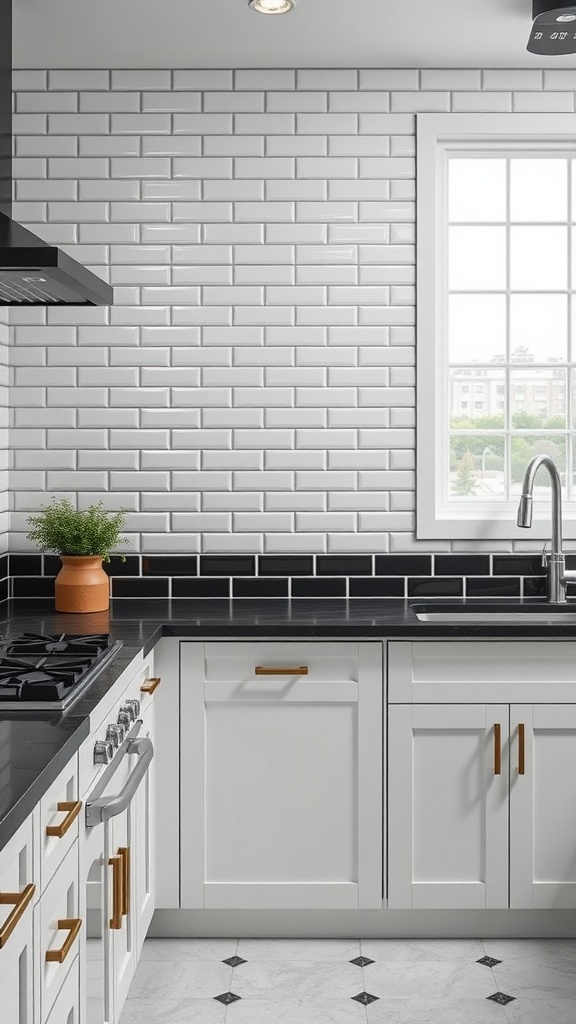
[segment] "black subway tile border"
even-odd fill
[[[336,599],[465,597],[469,599],[495,597],[545,597],[546,581],[540,555],[455,553],[443,554],[244,554],[128,554],[125,561],[115,554],[104,567],[110,578],[112,596],[117,599],[172,597],[203,600],[332,598]],[[7,595],[22,598],[49,597],[53,596],[53,579],[61,567],[59,555],[26,552],[0,555],[0,584],[5,579]],[[568,568],[576,568],[576,555],[567,555]]]

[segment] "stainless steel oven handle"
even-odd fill
[[[87,827],[93,827],[121,813],[127,808],[134,796],[154,756],[154,747],[152,741],[149,737],[131,739],[126,753],[138,756],[138,761],[121,791],[118,795],[96,799],[92,801],[88,800],[86,804],[86,823]]]

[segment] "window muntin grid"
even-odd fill
[[[576,160],[562,152],[476,151],[447,154],[446,301],[445,424],[446,461],[445,500],[449,503],[503,503],[517,500],[524,468],[532,455],[542,452],[552,455],[559,465],[565,499],[575,500],[576,449],[573,438],[576,385],[576,347],[572,334],[572,306],[576,283],[576,223]],[[548,479],[542,480],[542,494],[548,486]]]

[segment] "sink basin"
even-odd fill
[[[548,604],[532,605],[462,605],[446,605],[430,604],[426,605],[413,606],[413,610],[419,621],[431,623],[448,623],[457,624],[461,623],[540,624],[576,624],[576,608]]]

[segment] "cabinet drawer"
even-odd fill
[[[33,861],[33,820],[30,816],[0,852],[0,892],[4,898],[0,906],[0,1020],[5,1021],[16,1021],[20,1024],[31,1024],[34,1019],[33,954],[33,906],[39,895],[39,886],[36,882]]]
[[[71,848],[45,890],[36,912],[39,918],[37,931],[39,939],[38,962],[41,976],[40,983],[41,1016],[42,1022],[47,1020],[64,981],[79,950],[78,934],[81,927],[79,915],[79,882],[78,843],[76,842]]]
[[[576,702],[576,644],[572,641],[487,641],[448,641],[390,642],[388,646],[388,691],[390,703],[567,703]]]
[[[80,963],[78,954],[70,966],[68,974],[56,999],[49,1016],[47,1024],[79,1024],[80,1018]]]
[[[305,682],[357,682],[359,670],[359,643],[333,642],[221,642],[204,644],[204,669],[206,682],[223,682],[232,681],[237,684],[251,683],[252,690],[257,681],[263,689],[270,689],[301,679]],[[183,663],[184,675],[186,670],[186,658],[184,654]]]
[[[78,837],[82,803],[78,798],[78,763],[76,754],[40,801],[40,856],[41,884],[44,889],[71,847]]]

